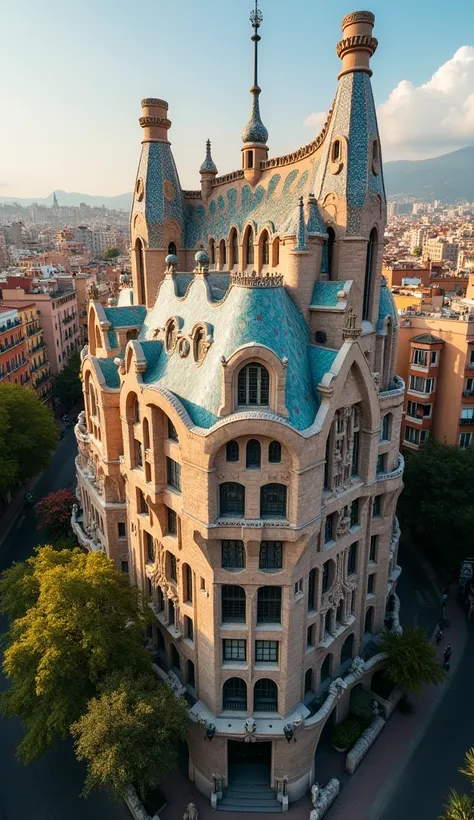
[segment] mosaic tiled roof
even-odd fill
[[[166,280],[162,283],[155,306],[147,315],[139,340],[144,343],[145,357],[154,356],[143,376],[146,384],[157,384],[170,390],[181,400],[195,424],[208,428],[219,420],[217,413],[222,401],[221,388],[222,355],[227,359],[243,345],[255,343],[267,346],[281,359],[288,357],[286,376],[286,404],[289,414],[289,421],[296,429],[303,430],[313,423],[320,401],[315,385],[322,377],[327,362],[332,363],[334,357],[331,351],[309,347],[308,331],[304,318],[283,287],[266,289],[232,287],[221,303],[210,301],[207,282],[196,278],[190,285],[185,300],[176,297],[172,280]],[[182,334],[190,333],[197,322],[207,322],[212,329],[213,341],[201,366],[196,368],[192,355],[181,359],[177,353],[167,354],[160,344],[152,341],[155,328],[163,327],[170,316],[180,317]]]
[[[104,376],[107,386],[116,389],[120,387],[120,378],[118,372],[118,367],[112,359],[97,358],[97,360],[101,370]]]
[[[104,308],[105,315],[112,325],[112,327],[134,327],[142,325],[146,314],[146,307],[141,305]]]
[[[389,316],[392,320],[394,328],[398,328],[399,324],[398,312],[390,289],[386,286],[386,282],[383,277],[380,292],[379,311],[376,326],[377,333],[381,334],[385,334],[385,321]]]
[[[310,346],[309,349],[310,363],[313,379],[313,383],[316,388],[321,381],[324,375],[330,370],[335,359],[338,354],[338,351],[333,349],[316,346]]]
[[[135,191],[131,214],[132,224],[137,214],[142,214],[146,221],[148,236],[148,246],[162,248],[164,240],[163,227],[165,220],[173,218],[181,227],[184,222],[183,200],[179,177],[169,143],[157,142],[146,142],[142,144],[142,149],[137,176],[137,180],[143,180],[144,190],[142,196]]]
[[[311,306],[337,307],[338,303],[337,293],[343,290],[346,283],[345,281],[316,281],[313,290]]]

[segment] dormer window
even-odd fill
[[[257,363],[249,363],[242,368],[238,375],[238,395],[237,400],[239,406],[269,406],[269,384],[270,382],[268,370],[263,366]]]

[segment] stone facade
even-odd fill
[[[255,141],[260,130],[244,131],[244,169],[219,178],[207,145],[200,191],[182,191],[168,140],[168,104],[159,98],[142,100],[143,145],[132,208],[133,288],[124,281],[117,308],[90,303],[88,348],[83,353],[82,372],[86,410],[76,429],[79,446],[77,528],[91,548],[102,548],[145,594],[156,617],[151,636],[160,666],[176,673],[191,696],[190,775],[204,794],[219,793],[234,759],[265,759],[273,789],[293,801],[315,782],[314,755],[324,726],[347,715],[352,686],[367,686],[381,659],[371,658],[370,641],[383,629],[388,596],[396,590],[399,531],[394,512],[402,484],[403,461],[398,451],[404,384],[394,373],[398,327],[396,310],[380,274],[386,209],[369,59],[378,42],[371,36],[374,16],[362,11],[345,17],[339,53],[343,62],[334,107],[319,139],[290,156],[267,160],[267,147]]]

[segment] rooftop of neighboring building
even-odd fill
[[[421,334],[411,339],[411,342],[417,342],[417,343],[430,345],[435,344],[444,344],[444,340],[432,334],[428,333],[426,334]]]

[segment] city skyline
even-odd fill
[[[57,0],[46,0],[41,9],[30,0],[20,8],[10,2],[6,22],[6,47],[0,56],[0,70],[11,79],[3,94],[4,128],[1,139],[3,156],[10,158],[0,171],[0,197],[44,197],[55,189],[113,196],[132,189],[139,139],[140,98],[151,95],[167,98],[172,126],[170,136],[184,189],[197,187],[206,138],[210,137],[219,174],[240,167],[241,130],[248,117],[252,68],[250,0],[224,4],[214,0],[200,0],[189,15],[190,0],[179,0],[171,6],[144,0],[140,23],[125,1],[103,0],[98,8],[89,1],[71,0],[66,10]],[[367,4],[376,15],[377,35],[382,45],[373,62],[373,81],[385,160],[434,156],[474,143],[474,49],[465,38],[474,13],[459,0],[450,3],[449,21],[433,12],[437,4],[422,0],[415,7],[406,0],[398,3],[397,15],[380,0]],[[354,6],[338,0],[330,8],[296,0],[290,16],[282,0],[260,0],[265,22],[261,30],[260,73],[262,117],[269,131],[270,156],[277,156],[310,141],[319,131],[333,99],[338,61],[334,47],[340,34],[340,18]],[[283,56],[279,45],[285,35],[291,45],[290,56]],[[313,44],[320,29],[328,33],[315,51]],[[20,100],[27,112],[19,116]]]

